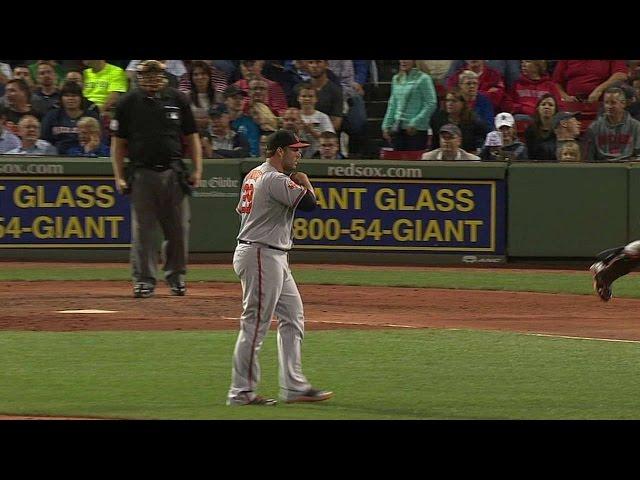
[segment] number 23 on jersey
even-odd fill
[[[241,204],[239,210],[239,214],[246,214],[250,213],[253,205],[254,181],[250,180],[249,182],[243,184],[242,191]]]

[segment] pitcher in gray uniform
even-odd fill
[[[241,217],[240,230],[233,260],[234,269],[241,281],[243,293],[243,311],[240,321],[240,329],[233,356],[232,381],[226,405],[275,405],[277,401],[255,394],[261,377],[258,355],[274,314],[277,319],[277,339],[279,367],[280,398],[288,403],[324,401],[332,397],[334,393],[313,388],[301,371],[301,346],[304,333],[304,317],[302,300],[288,265],[288,252],[292,246],[292,227],[295,210],[312,211],[317,206],[314,190],[306,174],[294,171],[301,157],[300,148],[309,147],[292,132],[279,129],[269,137],[265,162],[247,174],[243,182],[237,211]]]

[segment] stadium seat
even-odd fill
[[[383,160],[420,160],[425,150],[411,151],[397,151],[387,148],[381,148],[379,158]]]

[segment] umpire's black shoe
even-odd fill
[[[135,283],[133,291],[134,291],[134,298],[147,298],[151,297],[154,293],[154,286],[143,282]]]
[[[184,281],[178,281],[176,282],[171,282],[170,285],[171,294],[175,296],[184,296],[186,293],[186,285]]]
[[[593,274],[593,286],[594,290],[599,297],[602,301],[607,302],[612,298],[612,293],[611,286],[601,278],[601,273],[606,267],[606,265],[600,261],[593,264],[590,268]]]

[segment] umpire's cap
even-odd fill
[[[272,134],[269,138],[268,141],[267,149],[273,152],[278,148],[282,147],[303,148],[311,146],[309,143],[302,142],[297,135],[292,132],[288,130],[280,129]]]
[[[136,70],[137,74],[154,73],[164,73],[166,69],[165,65],[161,62],[157,60],[143,60],[137,65]]]

